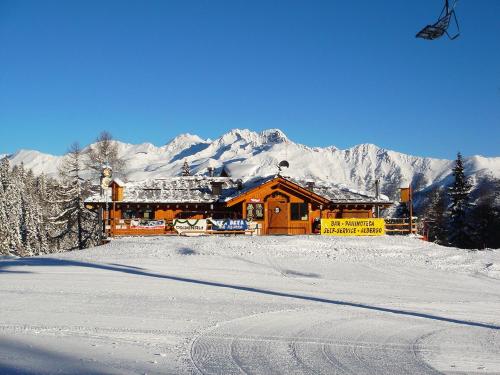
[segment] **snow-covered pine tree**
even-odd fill
[[[101,175],[102,169],[105,164],[112,168],[114,176],[124,179],[125,177],[126,162],[124,158],[119,155],[118,143],[113,138],[109,132],[103,130],[92,146],[91,144],[86,152],[87,156],[85,163],[87,167],[92,173],[93,179],[97,180]]]
[[[22,211],[21,222],[21,236],[24,252],[23,256],[30,256],[42,254],[48,252],[48,249],[42,214],[40,204],[40,198],[35,188],[35,178],[33,172],[30,170],[26,171],[22,168],[21,173],[22,179],[21,189],[22,187],[21,202]]]
[[[10,253],[10,235],[8,223],[7,218],[7,209],[6,202],[5,189],[8,185],[9,173],[9,161],[7,157],[5,157],[0,160],[0,254],[7,255]]]
[[[82,177],[83,161],[83,152],[78,143],[74,143],[70,148],[63,160],[59,169],[61,184],[58,189],[57,198],[62,210],[58,216],[53,219],[53,223],[58,229],[57,239],[63,242],[63,247],[67,249],[83,249],[96,243],[97,233],[97,219],[95,213],[85,208],[84,204],[86,183]]]
[[[33,208],[32,206],[33,202],[28,195],[28,190],[26,186],[27,175],[23,163],[21,163],[18,169],[18,184],[20,191],[20,204],[21,208],[20,225],[20,231],[22,247],[22,251],[21,256],[31,256],[35,254],[31,246],[32,242],[31,239],[35,236],[36,230],[32,214]]]
[[[57,216],[59,210],[59,206],[56,202],[57,200],[55,194],[57,184],[57,180],[49,179],[43,173],[35,178],[35,191],[37,192],[38,202],[38,206],[41,216],[41,220],[40,241],[42,242],[42,246],[47,249],[46,253],[56,251],[57,247],[52,243],[51,238],[56,234],[50,218]]]
[[[470,228],[467,224],[466,216],[470,207],[469,196],[472,187],[469,179],[465,176],[462,154],[459,152],[455,161],[455,165],[453,171],[454,180],[453,185],[449,188],[448,193],[451,199],[451,204],[449,208],[449,214],[450,220],[448,234],[448,241],[450,245],[464,248],[471,247],[471,238]]]
[[[49,205],[47,212],[46,210],[48,220],[47,223],[47,228],[48,238],[52,251],[57,252],[64,251],[71,247],[65,245],[65,238],[58,236],[60,232],[60,226],[52,219],[59,216],[63,209],[65,202],[59,201],[59,193],[61,189],[61,181],[54,179],[48,179],[47,182],[48,183],[46,199]]]
[[[10,172],[8,159],[5,159],[0,162],[0,253],[5,254],[14,254],[20,256],[28,256],[37,255],[48,251],[48,247],[45,232],[43,226],[42,211],[38,191],[34,186],[35,178],[31,170],[26,171],[22,163],[14,168]]]
[[[8,177],[4,182],[6,185],[4,198],[5,202],[5,210],[7,218],[8,236],[7,240],[9,249],[10,252],[17,255],[23,255],[24,251],[22,243],[21,234],[22,204],[22,184],[20,167],[16,166],[8,173]]]
[[[429,229],[429,240],[443,245],[447,245],[447,238],[446,234],[447,222],[446,212],[447,208],[446,197],[445,192],[439,188],[434,188],[429,194],[429,202],[424,213],[424,219]]]
[[[181,175],[184,176],[189,176],[191,175],[190,168],[189,164],[188,164],[187,160],[184,160],[184,163],[183,163]]]
[[[3,190],[5,191],[8,184],[8,182],[10,178],[10,164],[7,155],[0,160],[0,182],[3,186]]]
[[[9,234],[9,228],[7,224],[7,218],[5,197],[4,186],[0,181],[0,255],[7,255],[10,253]],[[0,173],[0,179],[2,177]]]
[[[468,215],[468,222],[472,224],[471,236],[474,246],[481,249],[486,248],[500,248],[500,180],[485,178],[478,184],[479,188],[473,194],[478,197],[475,204],[471,209],[470,215]]]

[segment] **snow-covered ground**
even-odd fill
[[[368,238],[327,238],[316,236],[276,237],[182,237],[117,239],[102,247],[37,258],[0,260],[0,374],[7,374],[199,374],[500,374],[500,250],[473,252],[429,244],[414,238],[392,237]]]

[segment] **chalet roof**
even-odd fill
[[[281,178],[306,189],[308,180],[295,179],[281,176],[271,175],[266,177],[255,178],[247,181],[243,184],[243,188],[238,189],[238,181],[227,177],[188,176],[130,182],[124,184],[124,193],[122,202],[127,203],[202,203],[227,202],[260,186],[274,179]],[[387,197],[382,196],[377,199],[374,195],[353,190],[346,187],[324,182],[315,182],[312,192],[333,203],[376,203],[387,204],[391,203]],[[220,196],[213,195],[211,185],[214,181],[222,184],[222,192]],[[86,202],[104,202],[105,198],[99,194],[95,194],[87,199]],[[112,200],[109,195],[108,201]]]
[[[326,198],[333,203],[386,203],[384,204],[392,203],[387,196],[381,194],[378,198],[373,194],[348,188],[346,186],[323,182],[324,181],[316,181],[312,190],[313,192]],[[307,188],[307,183],[311,180],[303,180],[288,178],[287,179]]]
[[[237,183],[228,178],[220,177],[194,176],[185,176],[181,177],[173,177],[161,179],[148,180],[129,182],[124,185],[123,198],[121,202],[128,203],[212,203],[224,198],[224,195],[233,194],[237,191]],[[212,195],[211,182],[218,182],[222,184],[222,196]],[[87,199],[86,202],[104,202],[105,198],[99,194],[95,194]]]
[[[382,195],[377,199],[374,194],[371,194],[351,189],[344,186],[325,182],[318,182],[316,181],[312,190],[312,192],[325,198],[333,203],[365,203],[370,204],[377,203],[388,204],[392,203],[387,196]],[[228,201],[237,197],[242,194],[246,193],[259,186],[279,177],[276,175],[271,175],[266,177],[253,179],[244,183],[244,190],[236,191],[234,195],[226,195],[225,200]],[[278,176],[284,179],[307,189],[308,184],[311,180],[291,178],[292,177]]]

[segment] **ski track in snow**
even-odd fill
[[[194,341],[191,350],[191,357],[200,374],[343,374],[347,375],[404,374],[424,374],[433,375],[454,372],[437,370],[426,361],[425,357],[445,349],[437,344],[429,345],[425,342],[439,331],[449,332],[456,328],[440,324],[416,321],[407,318],[363,317],[352,318],[348,313],[343,317],[334,316],[330,310],[315,310],[311,311],[276,312],[228,322],[224,325],[202,335]],[[489,357],[494,358],[499,356],[498,348],[483,346],[480,352],[473,353],[477,360]],[[480,338],[487,341],[488,330],[477,328],[472,333],[477,341]],[[500,339],[497,334],[495,340]]]
[[[11,258],[0,259],[0,374],[50,374],[54,373],[99,374],[338,374],[344,375],[439,374],[500,374],[500,284],[498,280],[499,251],[472,252],[442,247],[403,237],[361,238],[326,238],[314,236],[293,237],[123,238],[97,248],[24,260]]]
[[[455,373],[451,371],[437,371],[424,358],[446,350],[455,350],[455,359],[462,355],[471,356],[466,347],[455,346],[451,348],[438,345],[427,345],[426,341],[438,333],[443,334],[459,328],[436,326],[428,323],[410,322],[400,319],[373,319],[333,318],[330,311],[309,311],[294,313],[272,313],[265,316],[253,317],[249,321],[239,319],[200,337],[192,344],[191,357],[200,373],[205,374],[384,374],[432,374]],[[499,366],[500,351],[491,343],[500,340],[500,335],[496,334],[492,341],[487,330],[476,328],[471,334],[478,340],[487,342],[479,350],[472,353],[476,362],[486,359]],[[478,371],[477,373],[499,374],[498,366],[494,372]],[[462,373],[475,373],[473,370]]]

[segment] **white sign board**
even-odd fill
[[[176,219],[173,223],[174,228],[180,235],[189,236],[198,236],[206,234],[207,226],[207,219]]]
[[[131,220],[130,224],[130,228],[133,229],[164,229],[165,227],[165,221],[163,220]]]

